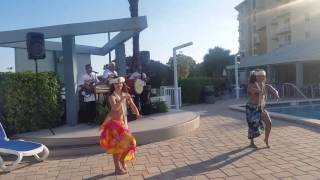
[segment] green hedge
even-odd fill
[[[10,133],[20,133],[57,126],[62,124],[61,116],[62,114],[61,91],[59,79],[56,73],[44,72],[36,74],[32,72],[24,72],[22,73],[0,73],[0,109],[3,115],[4,120],[3,124],[6,126],[6,130]]]
[[[179,85],[181,88],[182,103],[199,103],[203,102],[203,95],[204,87],[207,85],[213,85],[215,89],[216,94],[217,93],[221,86],[222,82],[218,80],[212,79],[214,78],[202,77],[194,77],[190,78],[179,80]]]
[[[155,102],[155,104],[157,109],[157,113],[163,113],[168,112],[168,107],[166,103],[167,102],[162,101],[159,101]]]
[[[97,117],[96,117],[94,122],[98,125],[101,125],[103,123],[107,116],[109,112],[107,106],[107,105],[102,104],[98,104],[97,107],[98,114]]]

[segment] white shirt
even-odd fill
[[[142,73],[142,79],[141,77],[141,73],[137,72],[134,72],[134,74],[133,72],[129,78],[130,79],[140,79],[145,80],[146,78],[146,74],[144,73]]]
[[[90,75],[86,73],[82,76],[80,83],[78,84],[83,85],[85,84],[85,81],[91,80],[95,80],[95,78],[98,83],[100,81],[91,73]],[[95,101],[95,96],[96,95],[92,94],[88,96],[84,96],[84,102],[88,102]],[[80,92],[83,93],[84,93],[85,92]],[[81,94],[83,95],[85,94]]]
[[[113,76],[118,76],[118,73],[115,71],[113,72],[108,69],[106,69],[103,74],[103,78],[106,79],[110,78],[110,76],[115,75]]]

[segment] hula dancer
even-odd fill
[[[251,146],[256,148],[256,145],[254,143],[254,138],[259,137],[264,130],[265,129],[265,137],[264,141],[269,149],[270,148],[269,143],[269,137],[271,129],[272,123],[271,119],[268,113],[265,108],[267,91],[271,91],[278,101],[279,95],[277,90],[270,85],[265,83],[266,81],[266,72],[261,69],[257,69],[250,72],[249,82],[248,87],[248,102],[246,105],[246,119],[249,127],[248,132],[248,137],[251,141]],[[262,121],[264,122],[265,128],[264,127]]]
[[[107,116],[105,122],[101,125],[100,130],[100,145],[105,148],[108,154],[113,154],[113,157],[115,169],[115,173],[119,175],[126,174],[127,172],[126,161],[134,159],[134,154],[136,150],[136,141],[135,139],[129,130],[126,121],[126,108],[127,102],[131,109],[134,114],[136,114],[139,119],[140,115],[131,97],[128,93],[128,91],[124,83],[125,79],[122,77],[120,77],[110,80],[111,86],[111,94],[109,98],[109,102],[111,107],[111,110]]]

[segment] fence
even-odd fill
[[[161,86],[160,89],[160,96],[167,96],[171,97],[169,99],[168,105],[169,103],[170,107],[171,108],[175,107],[175,92],[174,94],[175,89],[174,87],[166,86]],[[180,108],[182,104],[181,97],[181,87],[178,88],[178,94],[179,106]]]
[[[304,85],[303,87],[299,88],[295,85],[292,83],[282,83],[280,84],[272,84],[273,87],[277,89],[281,98],[320,98],[320,84],[314,84]],[[240,97],[245,97],[247,96],[246,89],[246,85],[241,85],[240,88]],[[232,97],[235,97],[236,92],[235,87],[235,85],[231,85],[229,91],[231,93]],[[268,93],[268,98],[272,98],[274,96],[270,93]]]

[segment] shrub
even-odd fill
[[[104,121],[108,113],[108,109],[107,109],[106,105],[100,104],[97,105],[98,114],[96,118],[95,117],[95,122],[97,125],[101,125]]]
[[[155,103],[157,110],[157,112],[160,113],[168,112],[168,108],[166,102],[162,101],[159,101],[155,102]]]
[[[6,126],[6,130],[12,133],[19,133],[38,130],[39,129],[49,128],[61,125],[62,106],[61,99],[61,91],[59,79],[56,73],[48,72],[44,72],[36,74],[32,72],[25,72],[21,73],[0,73],[0,109],[3,114],[3,122]]]
[[[212,78],[204,77],[191,77],[193,78],[182,79],[184,80],[179,80],[179,85],[181,88],[182,103],[199,103],[203,102],[204,98],[203,96],[204,92],[204,87],[208,85],[213,85],[215,90],[215,95],[217,95],[219,90],[222,83],[220,80],[216,80]]]

